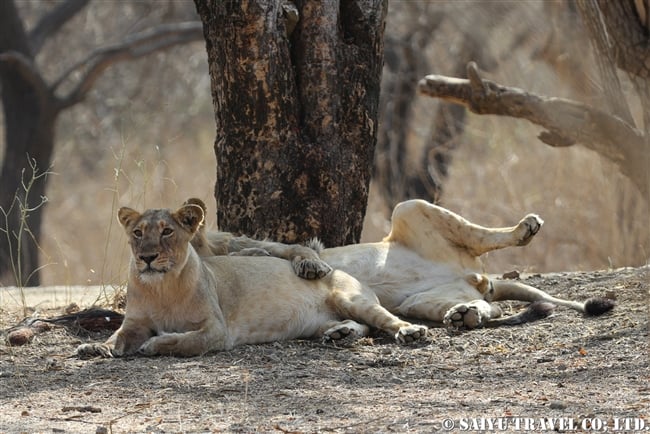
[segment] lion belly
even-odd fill
[[[408,298],[416,294],[430,292],[452,293],[454,299],[471,301],[483,297],[476,289],[464,280],[464,275],[477,270],[464,270],[452,264],[440,263],[433,263],[423,258],[416,253],[399,245],[380,242],[324,249],[321,253],[321,258],[334,268],[347,272],[372,289],[378,297],[382,305],[393,312]]]
[[[314,337],[327,322],[338,319],[337,315],[328,305],[327,300],[330,290],[328,278],[317,280],[305,280],[296,276],[288,261],[271,257],[255,257],[232,256],[228,257],[215,257],[208,259],[216,268],[218,299],[228,331],[228,346],[236,346],[242,344],[259,343],[299,338]]]

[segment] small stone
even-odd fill
[[[24,327],[8,333],[6,338],[9,345],[12,346],[20,346],[24,345],[28,343],[33,339],[34,333],[30,328]]]
[[[511,280],[520,278],[520,272],[517,270],[513,270],[503,274],[502,277],[504,279],[511,279]]]
[[[549,406],[551,409],[562,410],[567,408],[567,404],[565,402],[561,401],[551,401]]]

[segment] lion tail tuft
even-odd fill
[[[305,245],[318,253],[320,253],[325,247],[323,243],[317,238],[313,238],[309,239],[305,244]]]
[[[598,316],[603,314],[612,310],[615,305],[615,301],[611,299],[605,298],[600,298],[592,298],[586,301],[584,309],[586,314],[590,316]]]

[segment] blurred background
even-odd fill
[[[538,213],[546,223],[530,246],[490,253],[486,261],[488,272],[522,271],[531,272],[589,270],[646,264],[650,255],[648,200],[609,162],[581,147],[551,148],[535,138],[542,129],[520,119],[475,115],[416,92],[417,82],[428,73],[464,77],[467,61],[476,61],[484,77],[504,85],[517,87],[540,94],[596,103],[599,90],[590,47],[570,2],[537,1],[519,2],[390,1],[385,36],[385,60],[376,171],[361,241],[378,241],[388,232],[391,207],[408,193],[436,202],[484,226],[511,226],[527,213]],[[118,207],[175,207],[191,196],[202,197],[209,206],[208,227],[214,227],[214,117],[204,42],[198,40],[133,61],[116,63],[107,69],[82,102],[63,112],[58,120],[53,165],[48,180],[41,246],[41,285],[119,284],[125,280],[129,255],[125,238],[114,216]],[[164,23],[197,20],[193,2],[182,0],[146,0],[135,2],[92,1],[45,44],[36,60],[45,78],[51,80],[99,47],[119,42],[127,35]],[[19,0],[15,3],[27,29],[58,2],[48,0]],[[629,101],[635,119],[641,116],[632,91]],[[4,135],[0,137],[0,161],[5,155]],[[631,87],[622,77],[624,90]]]

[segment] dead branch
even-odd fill
[[[517,88],[503,86],[481,78],[475,63],[471,61],[466,68],[469,79],[464,79],[435,75],[428,75],[419,82],[418,89],[423,94],[460,104],[478,114],[491,114],[525,119],[546,129],[537,137],[542,141],[552,146],[567,146],[578,143],[608,159],[616,164],[622,173],[631,179],[646,198],[650,192],[647,164],[650,160],[650,151],[644,145],[644,137],[642,133],[619,118],[603,111],[575,101],[537,95]]]
[[[80,69],[85,69],[85,73],[79,81],[76,87],[65,96],[59,99],[59,106],[62,110],[83,100],[96,81],[109,66],[120,61],[133,60],[147,55],[157,51],[165,50],[177,45],[195,41],[203,40],[202,26],[200,22],[187,22],[161,25],[133,35],[118,44],[109,46],[93,51],[88,57],[74,65],[64,72],[59,79],[55,81],[51,88],[55,90],[75,72]]]
[[[39,52],[47,38],[56,32],[67,22],[89,3],[90,0],[68,0],[59,4],[48,13],[42,16],[29,35],[29,40],[32,53],[34,56]]]

